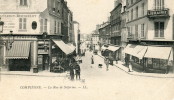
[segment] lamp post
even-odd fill
[[[8,51],[9,50],[12,48],[12,45],[14,41],[13,31],[10,31],[10,34],[8,35],[7,46],[6,45]]]
[[[77,47],[76,52],[78,54],[80,54],[80,26],[79,22],[75,21],[73,21],[73,24],[77,24],[78,25],[77,34],[77,38],[76,49]]]
[[[47,49],[48,47],[45,40],[46,40],[48,34],[49,33],[45,32],[44,31],[42,39],[43,37],[44,40],[44,51],[47,52]]]

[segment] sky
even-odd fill
[[[73,12],[73,20],[79,22],[80,24],[80,30],[82,34],[89,34],[96,29],[96,25],[98,24],[102,24],[103,22],[107,21],[108,17],[110,16],[110,12],[114,7],[114,0],[66,0],[68,4],[69,9]]]

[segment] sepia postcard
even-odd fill
[[[174,6],[174,1],[170,0],[0,0],[0,100],[174,100]]]

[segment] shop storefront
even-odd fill
[[[75,55],[75,48],[74,46],[69,44],[65,44],[62,40],[52,40],[52,51],[51,58],[52,62],[51,60],[52,64],[51,67],[51,71],[54,71],[54,64],[56,61],[59,62],[60,66],[63,67],[64,70],[68,70],[69,63],[72,58],[73,60],[73,58]]]
[[[124,51],[126,54],[126,59],[125,57],[126,61],[126,66],[129,62],[130,65],[129,61],[133,61],[131,63],[135,68],[140,70],[142,71],[151,72],[164,73],[168,73],[172,68],[173,59],[173,55],[172,48],[171,47],[167,47],[151,46],[146,46],[138,45],[128,44]]]
[[[30,71],[31,65],[31,57],[30,52],[31,54],[30,49],[31,51],[30,46],[31,41],[14,41],[12,45],[12,48],[9,50],[7,50],[6,55],[6,57],[5,57],[8,62],[8,70],[11,71]]]
[[[119,60],[120,56],[119,58],[120,54],[118,53],[120,53],[119,49],[121,48],[118,46],[110,46],[106,49],[110,51],[109,54],[109,58],[113,59],[114,60]]]
[[[148,72],[152,72],[156,71],[157,72],[168,73],[172,68],[173,55],[172,48],[170,47],[158,47],[148,46],[148,49],[144,57],[146,60],[146,71]]]

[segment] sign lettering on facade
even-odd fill
[[[13,30],[13,32],[18,32],[18,28],[19,30],[18,26],[19,28],[19,18],[26,18],[28,23],[30,20],[34,21],[32,20],[38,17],[38,14],[0,14],[1,21],[5,22],[4,23],[3,30],[4,33],[10,32],[9,31]]]
[[[168,11],[166,10],[162,10],[158,11],[148,11],[148,15],[150,16],[157,15],[168,15]]]

